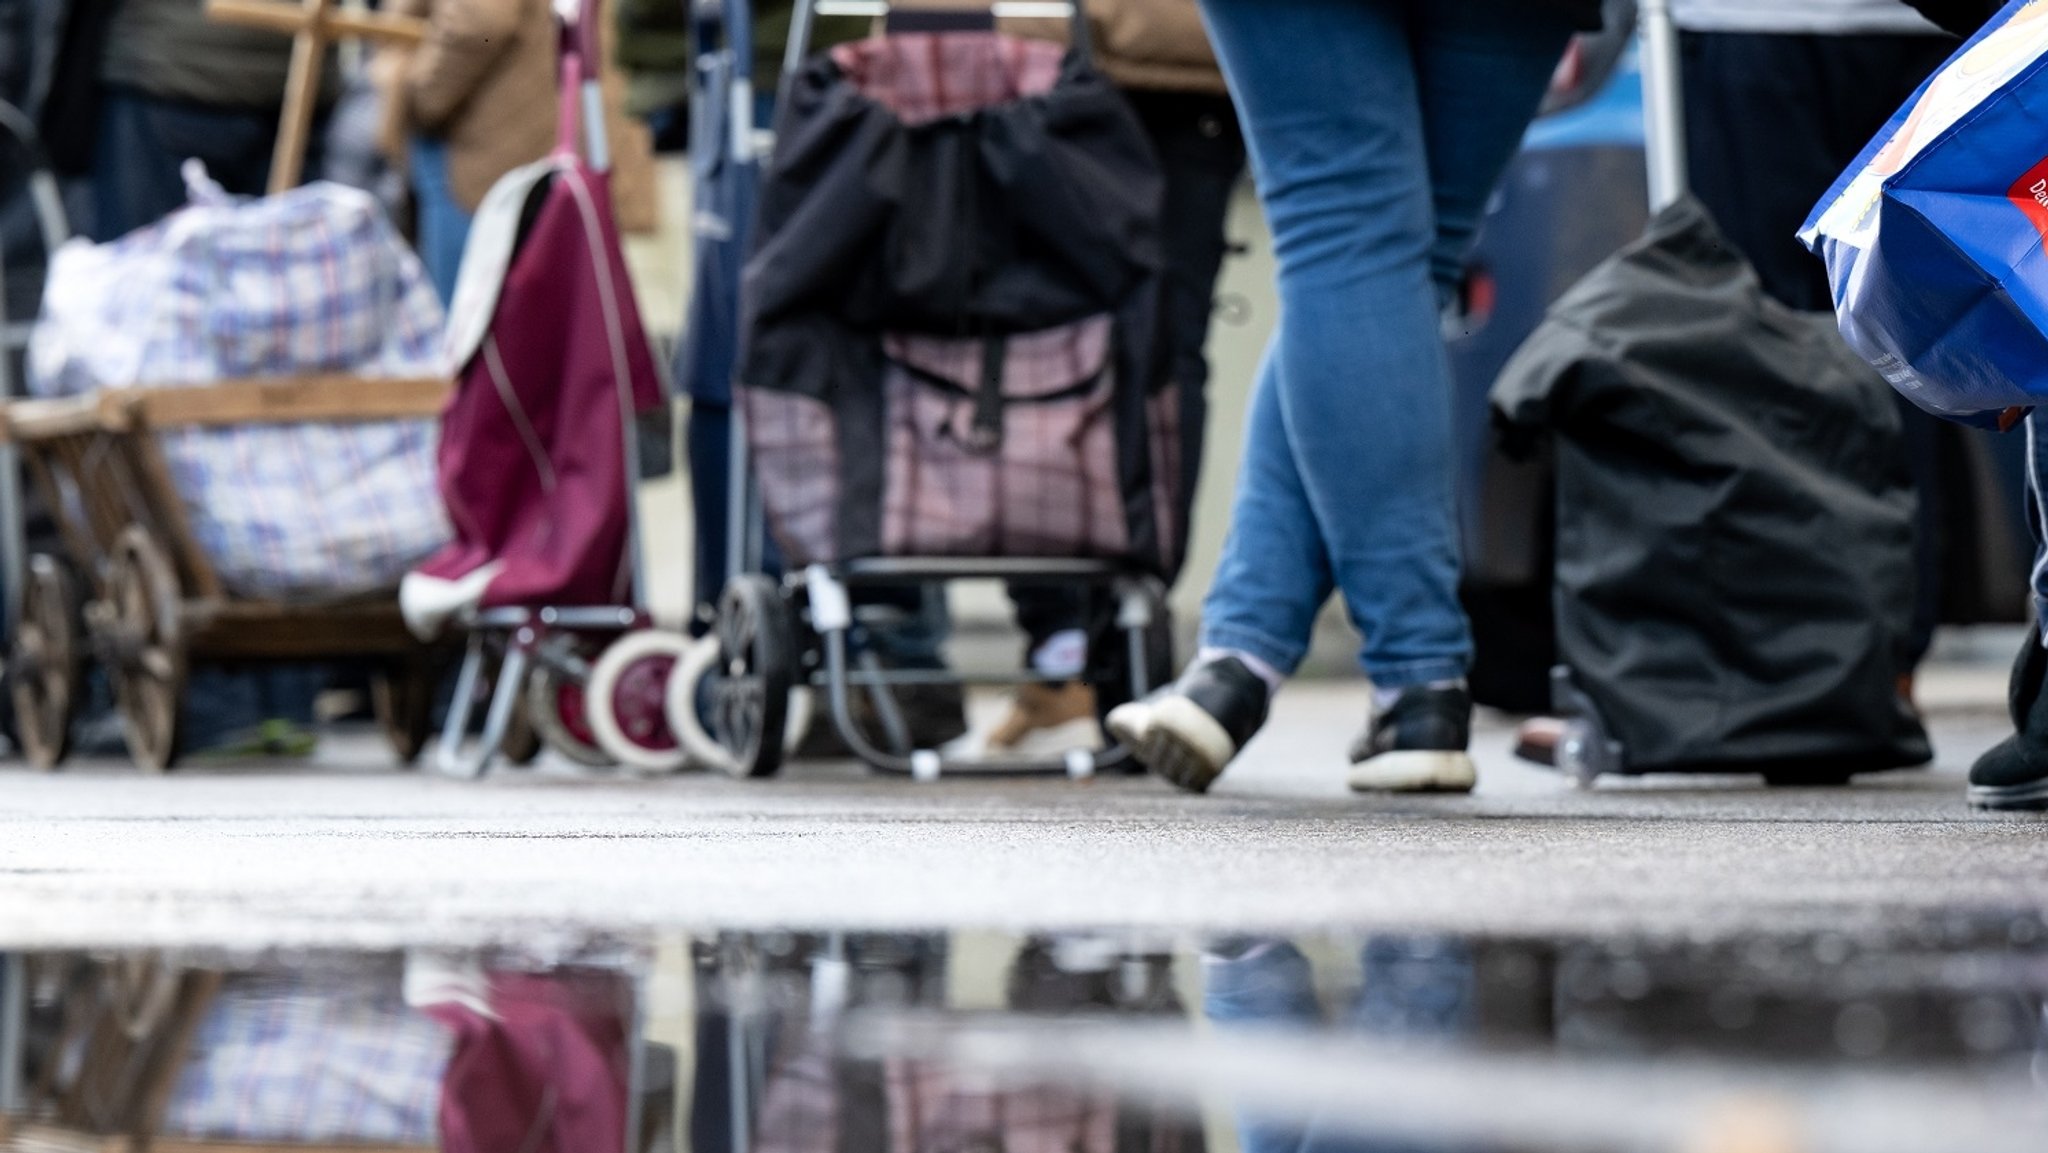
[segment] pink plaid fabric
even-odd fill
[[[753,1140],[757,1153],[830,1153],[838,1148],[842,1104],[834,1057],[813,1035],[783,1039],[795,1050],[778,1063],[768,1077]]]
[[[1116,1153],[1119,1111],[1115,1099],[1106,1093],[992,1084],[985,1078],[965,1077],[940,1067],[914,1061],[890,1060],[885,1065],[891,1153],[966,1153],[983,1150],[1000,1150],[1004,1153]]]
[[[1001,438],[993,447],[975,444],[974,432],[984,341],[892,335],[884,344],[891,363],[886,374],[887,444],[883,547],[891,555],[1098,557],[1124,555],[1130,543],[1119,481],[1114,414],[1115,376],[1108,363],[1111,320],[1098,316],[1082,323],[1010,339],[1005,350]]]
[[[1001,390],[1007,398],[1026,400],[1070,390],[1100,374],[1108,359],[1112,326],[1109,316],[1099,316],[1080,323],[1008,338]],[[885,354],[891,359],[971,392],[979,388],[985,344],[981,341],[891,334],[884,339]]]
[[[989,33],[908,33],[872,38],[841,45],[833,50],[834,63],[860,92],[890,110],[906,124],[923,124],[1052,91],[1060,74],[1066,51],[1056,44]]]
[[[837,420],[828,406],[819,400],[795,393],[753,388],[739,390],[764,506],[771,511],[777,540],[793,563],[801,565],[838,559],[837,525],[841,492]]]
[[[1118,1104],[1112,1095],[1036,1086],[993,1085],[986,1078],[964,1077],[937,1066],[901,1059],[884,1062],[882,1092],[889,1144],[874,1153],[964,1153],[998,1149],[1006,1153],[1117,1153]],[[770,1074],[755,1135],[758,1153],[830,1153],[846,1145],[842,1135],[846,1112],[872,1103],[846,1100],[835,1057],[809,1040]]]

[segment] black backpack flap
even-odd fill
[[[777,125],[778,147],[764,180],[759,247],[748,268],[749,289],[767,318],[792,307],[828,306],[860,329],[958,332],[968,322],[981,332],[1041,331],[1114,309],[1163,265],[1158,225],[1164,183],[1142,126],[1116,89],[1078,57],[1069,57],[1053,90],[966,114],[910,124],[858,90],[828,54],[812,61],[793,84]]]
[[[1799,315],[1770,300],[1700,207],[1688,202],[1662,214],[1647,234],[1568,293],[1504,374],[1494,398],[1499,420],[1551,430],[1558,454],[1556,594],[1559,654],[1626,749],[1631,771],[1849,759],[1871,768],[1923,762],[1928,756],[1924,734],[1896,695],[1912,619],[1914,504],[1896,409],[1883,382],[1842,345],[1827,317]]]

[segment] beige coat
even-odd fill
[[[1225,84],[1199,13],[1197,0],[1085,0],[1098,63],[1109,77],[1123,88],[1155,91],[1225,93]],[[1003,29],[1012,34],[1065,42],[1069,30],[1067,20],[1035,17],[1006,22]],[[961,0],[896,0],[900,8],[961,8]]]
[[[465,210],[474,212],[491,186],[507,172],[545,156],[555,144],[557,103],[557,31],[549,0],[393,0],[392,10],[428,19],[430,32],[421,46],[380,62],[387,107],[387,147],[395,147],[414,131],[445,140],[449,150],[449,174],[455,197]],[[623,80],[610,68],[605,78],[608,134],[614,161],[614,198],[621,227],[634,232],[652,231],[657,218],[650,136],[644,126],[623,115]]]
[[[1195,0],[1087,0],[1097,55],[1104,71],[1119,85],[1130,89],[1222,93],[1226,89]]]

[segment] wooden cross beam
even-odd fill
[[[273,195],[291,189],[300,183],[328,45],[339,40],[356,39],[398,46],[416,45],[426,36],[427,22],[415,17],[339,9],[334,0],[205,0],[205,11],[209,19],[228,24],[266,29],[293,36],[294,45],[279,131],[273,155],[268,191]]]

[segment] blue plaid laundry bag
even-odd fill
[[[1800,238],[1827,263],[1842,333],[1902,394],[1933,414],[1983,426],[2009,423],[2020,412],[2048,401],[2048,132],[2048,0],[2015,0],[1957,52],[1892,120],[1818,205]]]
[[[185,173],[192,202],[163,221],[102,245],[76,240],[56,252],[30,351],[30,387],[38,396],[73,396],[105,388],[201,386],[227,380],[335,372],[372,378],[445,375],[442,308],[422,267],[369,194],[324,182],[262,199],[230,198],[191,161]],[[196,536],[228,587],[241,595],[307,600],[345,597],[393,589],[404,573],[441,547],[451,535],[437,488],[435,422],[408,420],[375,423],[262,425],[166,432],[160,442]]]

